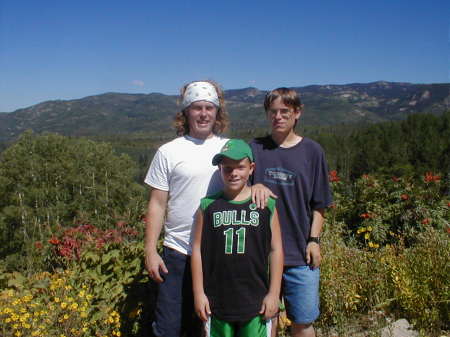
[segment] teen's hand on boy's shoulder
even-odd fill
[[[262,304],[261,309],[259,313],[262,315],[264,315],[264,319],[270,319],[274,317],[278,312],[279,308],[279,298],[280,297],[275,294],[268,293],[265,297]]]
[[[252,202],[256,204],[258,208],[263,209],[267,206],[268,199],[269,197],[276,198],[278,197],[268,188],[264,185],[259,183],[251,186]]]
[[[167,268],[164,262],[158,253],[154,253],[152,254],[146,254],[145,259],[145,265],[151,279],[158,283],[162,283],[164,280],[161,275],[160,272],[167,274],[168,272]]]
[[[194,296],[194,301],[195,311],[196,313],[202,321],[206,322],[211,314],[210,306],[209,305],[209,301],[205,293],[202,294]]]
[[[307,264],[314,268],[318,268],[320,265],[321,261],[321,257],[320,246],[318,243],[314,242],[310,242],[307,244],[306,253],[306,260]]]

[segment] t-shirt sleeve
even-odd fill
[[[322,150],[318,158],[318,162],[315,170],[313,192],[311,202],[311,209],[313,210],[321,208],[326,208],[330,206],[332,202],[332,197],[328,179],[328,166],[326,161],[324,152]]]
[[[145,183],[155,188],[165,191],[169,191],[169,165],[167,157],[159,150],[158,150],[155,155],[148,171],[145,179]]]

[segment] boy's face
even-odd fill
[[[280,97],[273,101],[269,108],[267,112],[267,117],[270,123],[271,127],[272,133],[288,133],[294,129],[296,122],[299,118],[301,114],[301,110],[297,108],[297,110],[292,107],[285,105]]]
[[[220,170],[222,179],[224,183],[226,189],[236,191],[240,190],[247,185],[247,182],[254,169],[254,163],[251,163],[249,159],[245,158],[241,160],[235,160],[225,157],[223,157],[220,164]]]

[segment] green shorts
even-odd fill
[[[211,315],[208,320],[205,324],[206,336],[204,337],[271,337],[271,329],[272,327],[271,320],[266,320],[261,316],[257,316],[247,321],[241,322],[229,322],[221,320]]]

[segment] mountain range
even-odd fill
[[[126,135],[132,133],[160,132],[162,133],[171,132],[171,122],[175,113],[179,108],[177,104],[178,96],[156,93],[144,94],[107,93],[73,100],[54,100],[44,102],[8,113],[0,113],[0,141],[10,141],[29,128],[38,133],[46,131],[59,133],[72,136]],[[409,115],[415,113],[426,113],[439,114],[450,109],[450,83],[434,84],[417,84],[379,81],[370,83],[359,83],[340,85],[314,85],[292,88],[300,93],[305,108],[301,118],[302,125],[327,125],[357,123],[370,123],[404,119]],[[230,128],[240,131],[266,127],[266,123],[264,115],[263,102],[267,91],[251,88],[225,90],[225,98],[232,123]]]

